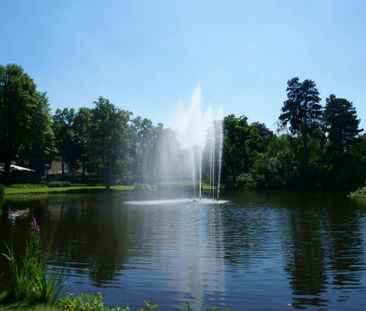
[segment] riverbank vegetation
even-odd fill
[[[8,185],[12,183],[11,164],[14,163],[34,169],[44,179],[66,180],[93,185],[102,183],[107,190],[114,185],[134,185],[157,184],[162,181],[157,180],[157,164],[161,159],[160,148],[164,138],[168,138],[176,148],[180,148],[174,131],[160,124],[154,125],[150,120],[142,118],[120,108],[105,97],[99,97],[94,103],[93,109],[84,107],[77,110],[71,108],[57,109],[52,116],[46,94],[39,91],[31,78],[20,66],[14,65],[0,66],[0,161],[4,166],[2,176],[3,182]],[[320,94],[314,81],[307,79],[303,81],[296,77],[287,81],[287,96],[284,100],[283,104],[279,103],[279,119],[276,133],[260,122],[250,123],[245,116],[228,115],[223,119],[224,135],[222,173],[222,181],[228,188],[312,190],[325,190],[329,191],[354,190],[361,186],[366,178],[366,136],[359,127],[360,122],[353,104],[347,99],[330,94],[322,104]],[[44,169],[56,159],[60,159],[61,164],[60,171],[54,176],[47,176]],[[14,193],[18,190],[7,188],[5,193]],[[177,158],[177,163],[170,163],[174,168],[182,160]],[[67,187],[59,187],[54,191],[63,190]]]
[[[80,193],[101,192],[105,192],[105,186],[101,185],[90,186],[90,185],[76,185],[71,184],[70,186],[61,186],[59,187],[36,184],[34,185],[19,185],[13,186],[13,185],[4,188],[4,194],[7,195],[28,194],[59,193]],[[110,187],[109,191],[130,191],[135,190],[135,185],[115,185]]]
[[[359,199],[366,199],[366,184],[364,187],[360,188],[357,190],[351,193],[350,197],[352,198]]]
[[[40,229],[35,218],[32,216],[29,232],[29,236],[26,242],[24,254],[21,256],[15,253],[11,246],[7,247],[8,252],[4,255],[8,263],[10,274],[10,278],[8,282],[8,287],[6,291],[2,296],[2,304],[21,302],[32,304],[46,304],[52,306],[56,305],[61,291],[64,287],[65,278],[61,272],[53,273],[50,271],[46,271],[46,264],[41,246]]]
[[[63,298],[62,297],[54,307],[46,304],[32,304],[21,302],[4,305],[0,305],[2,311],[24,311],[28,310],[39,311],[127,311],[134,310],[129,307],[118,307],[106,306],[104,302],[103,296],[101,293],[89,294],[84,293],[78,296],[71,294]],[[138,311],[159,311],[159,306],[150,300],[145,300],[143,306],[138,309]],[[185,302],[178,306],[177,307],[177,311],[193,311],[195,310],[189,302]],[[216,307],[211,305],[204,306],[202,311],[230,311],[229,309]]]

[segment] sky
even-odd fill
[[[362,121],[361,126],[366,128],[366,0],[244,0],[232,1],[168,0],[164,1],[142,0],[127,1],[117,0],[0,0],[0,64],[17,63],[34,79],[40,91],[46,91],[53,111],[57,108],[93,107],[93,102],[100,96],[106,97],[119,107],[139,115],[175,127],[171,120],[179,102],[189,100],[198,84],[201,88],[203,104],[217,109],[222,105],[225,114],[246,115],[250,122],[259,121],[274,129],[283,103],[286,98],[286,82],[297,75],[301,80],[309,78],[316,82],[323,102],[332,93],[352,101]]]

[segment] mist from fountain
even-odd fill
[[[202,98],[200,85],[197,85],[191,99],[188,104],[181,102],[178,107],[177,111],[172,123],[175,135],[170,131],[162,135],[157,150],[156,161],[155,166],[156,178],[166,185],[178,184],[185,188],[190,187],[191,191],[185,192],[195,200],[201,200],[203,196],[202,189],[203,182],[209,183],[209,192],[208,197],[214,199],[218,199],[220,195],[223,137],[223,127],[222,125],[223,113],[222,107],[215,112],[210,105],[204,110],[202,106]]]

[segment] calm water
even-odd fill
[[[207,303],[228,307],[232,310],[287,310],[304,308],[318,310],[365,310],[366,298],[365,248],[366,244],[366,207],[353,203],[343,195],[318,194],[250,193],[225,194],[226,204],[200,204],[192,202],[162,202],[158,204],[133,204],[126,202],[141,199],[138,194],[119,194],[105,195],[85,195],[53,196],[4,202],[4,210],[0,214],[0,252],[4,251],[4,242],[14,241],[15,249],[22,249],[29,222],[29,213],[34,214],[39,221],[49,266],[54,269],[64,269],[68,276],[67,285],[71,292],[103,292],[109,305],[128,305],[135,309],[148,297],[159,304],[159,310],[177,310],[177,306],[184,301],[190,301],[197,310]],[[4,259],[0,258],[0,271],[6,274]]]

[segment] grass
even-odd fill
[[[29,194],[55,193],[65,193],[70,192],[68,193],[93,192],[102,191],[106,188],[103,186],[97,186],[79,185],[75,186],[71,185],[66,187],[46,187],[42,186],[36,187],[23,188],[5,187],[5,195]],[[111,190],[118,191],[129,191],[134,190],[134,185],[117,185],[111,187]]]
[[[3,191],[6,196],[16,195],[23,194],[47,194],[70,193],[80,193],[97,192],[101,192],[105,190],[105,187],[101,185],[92,186],[79,184],[78,185],[72,184],[69,186],[63,186],[59,187],[43,185],[25,184],[15,184],[5,188]],[[142,191],[151,190],[155,190],[159,188],[159,185],[154,185],[137,184],[133,185],[119,185],[111,186],[111,191],[125,191],[144,190]],[[202,190],[207,191],[210,189],[209,184],[203,182],[202,186]]]

